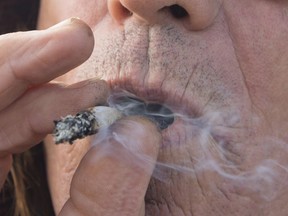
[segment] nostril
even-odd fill
[[[133,15],[133,14],[130,10],[123,6],[120,8],[122,9],[122,13],[128,17]]]
[[[184,8],[176,4],[169,6],[168,8],[173,17],[178,18],[176,19],[180,19],[183,18],[188,17],[189,14],[188,13]]]

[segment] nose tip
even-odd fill
[[[157,24],[163,24],[171,22],[169,21],[177,22],[182,24],[189,30],[199,30],[203,29],[212,24],[214,19],[218,13],[222,0],[108,0],[108,9],[111,15],[116,22],[121,25],[127,20],[133,18],[143,21],[150,25]]]

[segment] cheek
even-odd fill
[[[61,1],[53,0],[42,0],[41,3],[39,16],[38,23],[38,28],[43,29],[47,28],[61,21],[71,17],[77,17],[83,20],[92,27],[96,25],[108,12],[107,5],[107,0],[99,0],[95,1],[87,0],[65,0]]]
[[[88,140],[76,141],[73,145],[65,144],[56,145],[53,140],[51,136],[50,136],[45,139],[45,150],[46,154],[47,170],[48,182],[51,194],[53,204],[56,214],[58,214],[69,197],[70,185],[73,176],[81,160],[88,150],[90,145]]]

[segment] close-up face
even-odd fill
[[[69,17],[78,17],[86,22],[94,30],[95,46],[92,55],[87,62],[58,79],[69,84],[90,78],[99,78],[108,82],[111,89],[111,98],[120,94],[134,95],[135,99],[164,105],[174,113],[174,122],[162,131],[163,140],[157,160],[156,171],[151,180],[145,198],[145,215],[174,215],[284,215],[288,210],[288,132],[288,1],[284,0],[123,0],[42,0],[38,25],[39,29],[45,29]],[[48,180],[55,212],[59,212],[69,196],[70,183],[77,166],[93,142],[93,138],[76,141],[74,145],[55,145],[49,136],[46,141]]]

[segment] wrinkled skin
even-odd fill
[[[89,78],[97,77],[107,81],[112,89],[124,89],[145,100],[165,103],[173,112],[181,114],[169,128],[162,132],[163,140],[158,157],[158,161],[181,166],[182,170],[162,169],[164,181],[151,180],[145,199],[146,215],[171,215],[175,216],[188,215],[286,215],[288,211],[287,203],[288,199],[288,178],[286,169],[288,165],[287,133],[288,125],[288,84],[288,2],[284,0],[186,0],[172,1],[164,0],[152,1],[130,0],[112,1],[99,0],[95,1],[75,0],[58,1],[54,0],[43,0],[40,13],[39,28],[46,28],[62,20],[72,16],[80,17],[92,27],[95,39],[95,48],[90,59],[83,65],[60,78],[62,82],[72,83]],[[47,138],[47,153],[49,182],[55,209],[58,213],[69,196],[70,182],[77,166],[90,144],[88,139],[74,146],[54,147]],[[174,18],[166,7],[177,3],[186,10],[190,17],[182,19]]]

